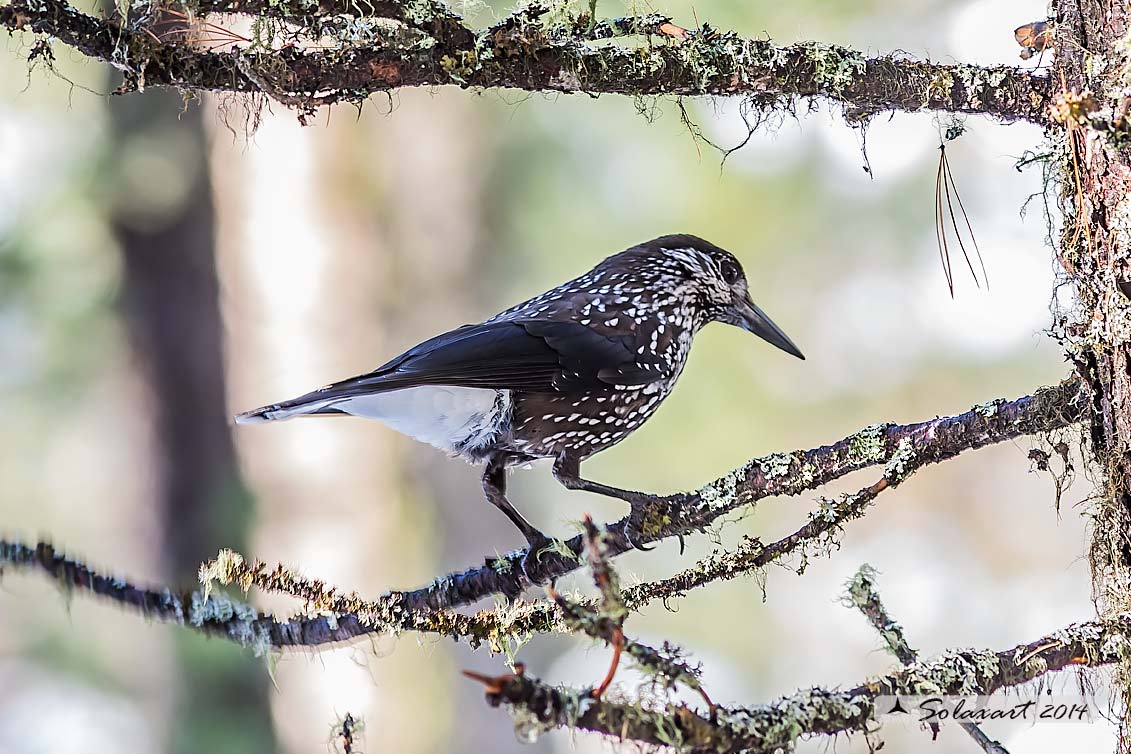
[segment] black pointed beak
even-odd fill
[[[747,296],[735,306],[739,316],[738,326],[756,335],[780,349],[804,361],[804,355],[786,334],[757,306]]]

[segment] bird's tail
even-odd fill
[[[235,424],[255,424],[285,420],[301,416],[311,416],[341,414],[341,411],[332,406],[342,399],[338,397],[327,398],[324,394],[314,392],[280,403],[264,406],[239,414],[235,418]]]

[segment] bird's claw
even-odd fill
[[[541,556],[546,550],[553,547],[555,541],[541,534],[537,537],[528,539],[528,549],[521,559],[520,564],[521,569],[524,576],[531,584],[536,585],[542,582],[533,576]]]
[[[626,540],[633,549],[644,552],[647,552],[655,549],[656,545],[648,545],[635,541],[635,534],[631,527],[626,527],[624,534]]]
[[[655,549],[655,545],[648,546],[636,541],[637,535],[642,537],[647,536],[643,532],[641,525],[648,507],[657,503],[657,499],[650,496],[642,496],[640,500],[630,500],[631,510],[624,532],[625,539],[632,548],[642,551],[649,551]],[[681,556],[685,553],[686,545],[684,533],[680,531],[676,533],[679,543]]]
[[[639,525],[643,512],[638,506],[634,505],[624,529],[624,537],[627,543],[634,549],[641,551],[649,551],[654,550],[656,546],[643,543],[637,541],[637,537],[646,537]]]

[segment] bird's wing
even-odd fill
[[[526,320],[505,320],[465,326],[425,341],[370,373],[332,384],[281,406],[363,395],[423,385],[439,385],[532,392],[577,392],[623,384],[642,385],[661,379],[664,375],[657,369],[638,364],[634,338],[629,334],[603,334],[587,326],[568,321]]]

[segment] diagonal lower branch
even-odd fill
[[[679,749],[699,751],[740,751],[750,754],[792,750],[794,743],[803,736],[863,731],[876,721],[876,700],[880,696],[930,694],[988,695],[1073,666],[1097,667],[1118,662],[1131,649],[1131,614],[1111,620],[1075,624],[1035,641],[998,652],[971,650],[955,651],[929,661],[916,663],[889,675],[872,679],[846,690],[807,689],[767,704],[750,707],[716,707],[710,720],[685,705],[669,704],[659,712],[637,704],[589,699],[582,691],[550,686],[523,674],[501,676],[488,691],[487,701],[493,705],[504,704],[525,721],[535,720],[546,730],[560,727],[582,729],[644,744],[679,744]]]
[[[872,56],[839,46],[807,42],[778,47],[768,40],[744,38],[733,32],[720,33],[708,27],[689,32],[656,16],[590,22],[586,16],[561,20],[536,2],[486,30],[471,32],[444,4],[431,0],[365,2],[280,0],[205,0],[201,8],[285,18],[292,27],[307,27],[316,49],[267,39],[250,49],[209,52],[178,41],[164,41],[140,25],[100,19],[81,12],[64,0],[9,0],[0,7],[0,25],[55,37],[83,54],[115,65],[126,76],[124,91],[162,85],[194,90],[256,92],[269,80],[269,93],[290,105],[306,97],[306,109],[337,101],[360,101],[375,92],[415,86],[457,85],[462,87],[641,95],[742,95],[767,108],[788,107],[795,97],[821,97],[841,103],[857,117],[892,110],[929,110],[988,114],[1004,120],[1042,121],[1052,88],[1049,78],[1018,67],[939,64],[899,54]],[[426,40],[391,40],[377,46],[358,46],[359,29],[370,20],[391,18],[428,36]],[[657,35],[631,46],[592,43],[594,38],[627,34]],[[343,4],[360,17],[339,24]],[[323,36],[330,26],[340,30],[334,45]]]
[[[473,644],[488,643],[498,648],[512,636],[559,629],[563,624],[559,608],[548,601],[506,610],[465,614],[449,610],[496,593],[517,594],[526,583],[517,565],[525,552],[513,552],[488,565],[443,577],[424,588],[407,592],[391,592],[371,600],[342,592],[278,566],[273,568],[226,553],[202,570],[206,588],[187,592],[140,588],[56,553],[50,545],[27,546],[0,540],[0,566],[45,572],[69,588],[84,590],[139,611],[152,619],[175,623],[254,647],[257,651],[294,646],[314,646],[349,640],[372,633],[415,631],[467,638]],[[860,515],[882,489],[897,484],[920,467],[952,458],[964,451],[1022,436],[1063,428],[1083,420],[1088,405],[1075,380],[1012,401],[996,400],[975,407],[965,413],[907,425],[883,424],[872,425],[829,446],[757,458],[696,492],[655,499],[648,516],[653,526],[642,538],[649,542],[702,530],[728,513],[769,496],[801,494],[860,469],[884,464],[882,480],[853,495],[825,503],[800,530],[768,546],[751,539],[730,553],[714,556],[671,578],[624,590],[625,604],[632,610],[654,599],[664,599],[721,578],[731,578],[800,551],[822,538],[833,536],[842,524]],[[320,615],[283,620],[217,594],[207,593],[212,580],[285,593],[299,598]],[[578,558],[546,553],[536,566],[537,576],[549,580],[581,567]],[[623,520],[608,526],[605,544],[609,558],[627,550]],[[576,555],[582,551],[580,535],[563,544]]]

